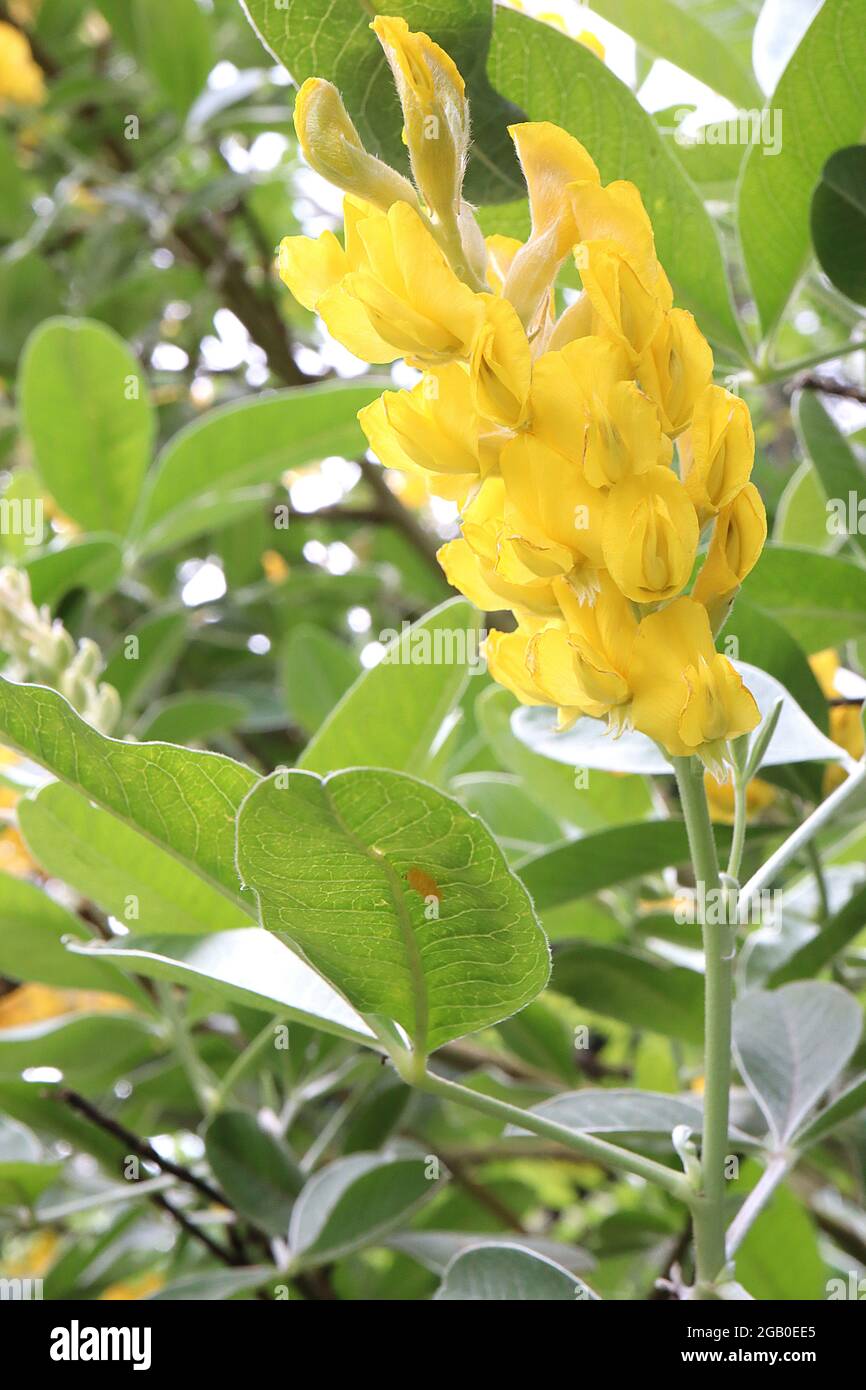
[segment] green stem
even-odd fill
[[[862,759],[851,770],[845,781],[835,789],[765,862],[742,888],[739,895],[739,919],[744,920],[750,904],[810,842],[825,826],[834,822],[841,806],[866,782],[866,759]]]
[[[704,1114],[701,1156],[701,1190],[693,1209],[697,1284],[711,1285],[725,1265],[725,1167],[728,1143],[728,1117],[731,1068],[731,1030],[734,930],[727,923],[728,911],[713,913],[726,919],[720,923],[707,921],[707,903],[722,904],[717,854],[703,782],[703,765],[695,758],[673,758],[673,762],[682,803],[697,886],[705,956]]]
[[[606,1141],[572,1129],[534,1113],[428,1072],[408,1075],[404,1079],[420,1089],[454,1103],[518,1126],[522,1129],[556,1142],[606,1167],[634,1174],[661,1187],[682,1202],[689,1203],[695,1195],[683,1175],[656,1161],[628,1151]]]
[[[210,1109],[212,1114],[218,1113],[225,1105],[240,1080],[267,1045],[273,1042],[275,1029],[283,1019],[284,1015],[275,1015],[268,1022],[237,1057],[226,1072],[213,1098]]]
[[[863,342],[849,342],[832,348],[824,349],[812,355],[791,362],[780,364],[769,364],[755,373],[755,383],[759,385],[768,385],[783,381],[811,368],[864,349]]]
[[[766,1168],[755,1186],[749,1194],[728,1229],[726,1240],[726,1252],[729,1259],[733,1257],[752,1225],[795,1163],[797,1157],[797,1153],[780,1153],[772,1156]]]
[[[806,855],[814,876],[819,899],[819,924],[824,925],[829,919],[831,912],[827,883],[819,850],[814,839],[807,842],[806,849]]]
[[[729,859],[726,872],[729,877],[738,880],[744,847],[747,824],[747,780],[739,768],[734,769],[734,821]]]
[[[209,1112],[217,1088],[215,1078],[200,1058],[192,1041],[182,1007],[178,1004],[171,984],[157,980],[156,989],[162,1008],[171,1028],[172,1044],[183,1067],[191,1087],[205,1113]]]

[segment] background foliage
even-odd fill
[[[292,79],[332,78],[372,149],[402,162],[398,107],[365,11],[348,1],[208,0],[5,0],[0,17],[27,34],[47,87],[39,105],[0,105],[0,448],[5,502],[43,506],[42,535],[3,525],[2,561],[27,573],[34,601],[100,650],[122,708],[110,743],[55,693],[4,685],[0,697],[4,829],[0,841],[0,1252],[4,1274],[44,1278],[45,1297],[394,1299],[587,1296],[648,1299],[686,1252],[686,1215],[667,1194],[442,1100],[412,1093],[382,1061],[362,1013],[382,1013],[429,1037],[443,1075],[675,1164],[671,1128],[700,1125],[702,984],[696,930],[675,920],[676,873],[689,856],[670,777],[596,771],[578,788],[572,765],[545,758],[512,728],[513,699],[470,660],[480,616],[451,594],[434,557],[455,518],[366,458],[355,413],[383,387],[282,290],[272,260],[282,235],[338,225],[334,193],[301,165],[291,125]],[[866,38],[862,0],[787,5],[771,0],[602,0],[556,27],[486,0],[411,0],[388,7],[447,47],[466,74],[476,137],[467,188],[487,230],[526,234],[527,210],[505,125],[516,116],[557,121],[587,145],[605,180],[631,178],[642,192],[678,302],[693,310],[715,349],[718,379],[747,397],[759,437],[755,478],[771,515],[772,539],[734,611],[738,655],[781,681],[816,728],[860,759],[866,642],[866,509],[863,505]],[[861,1038],[866,910],[862,793],[783,874],[782,929],[752,929],[739,963],[732,1212],[781,1144],[798,1159],[738,1251],[735,1276],[755,1298],[826,1298],[829,1279],[866,1275],[866,1047]],[[793,746],[762,775],[747,851],[747,873],[845,777]],[[444,932],[420,968],[404,928],[435,900]],[[464,661],[413,661],[413,641],[461,633]],[[356,899],[335,902],[328,879],[348,853],[359,857]],[[452,950],[461,913],[477,950],[473,988]],[[268,774],[288,768],[291,815],[275,813]],[[608,44],[607,62],[574,35],[591,26]],[[431,883],[415,862],[435,842],[440,866]],[[552,983],[542,994],[548,963],[537,917],[555,948]],[[730,837],[723,793],[715,794],[720,846]],[[759,140],[737,138],[743,112],[755,115]],[[845,502],[845,529],[829,526],[832,499]],[[377,665],[390,636],[404,659]],[[555,1262],[522,1264],[521,1247]]]

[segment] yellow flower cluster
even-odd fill
[[[469,141],[469,116],[462,78],[447,53],[400,19],[378,17],[372,25],[389,59],[402,105],[414,184],[367,152],[333,85],[311,78],[297,96],[295,122],[302,149],[313,168],[345,190],[345,239],[288,237],[280,247],[280,275],[296,297],[353,353],[372,364],[403,359],[422,374],[412,390],[389,391],[359,415],[371,447],[384,465],[424,477],[432,493],[460,503],[463,534],[439,551],[446,577],[483,610],[512,610],[516,631],[491,634],[487,647],[490,672],[525,703],[558,706],[562,727],[584,714],[643,731],[673,756],[700,755],[711,770],[724,776],[729,740],[756,727],[758,707],[729,660],[716,652],[713,638],[766,539],[766,514],[750,478],[755,442],[745,402],[711,383],[713,354],[690,313],[674,306],[671,286],[656,256],[652,227],[636,187],[622,180],[603,185],[592,157],[573,136],[545,121],[510,128],[530,196],[531,232],[526,242],[483,234],[461,191]],[[574,255],[583,290],[557,318],[554,282],[567,256]],[[710,543],[695,584],[686,597],[704,534]]]
[[[8,101],[18,105],[39,105],[45,96],[43,72],[33,58],[27,38],[19,29],[4,21],[0,21],[0,110]]]

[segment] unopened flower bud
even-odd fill
[[[371,25],[382,46],[393,73],[404,115],[404,138],[409,151],[413,175],[427,205],[440,221],[447,226],[455,225],[461,209],[461,193],[469,143],[469,111],[463,80],[451,57],[425,34],[412,32],[403,18],[378,16]]]
[[[366,150],[335,86],[324,79],[312,78],[303,83],[295,102],[294,123],[301,148],[310,166],[326,180],[386,211],[395,202],[404,201],[417,208],[417,198],[410,182]]]

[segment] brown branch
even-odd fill
[[[157,1166],[164,1172],[193,1188],[207,1201],[231,1209],[231,1204],[224,1195],[205,1180],[200,1178],[184,1166],[165,1158],[148,1142],[140,1138],[116,1120],[100,1111],[95,1105],[77,1092],[67,1089],[60,1089],[52,1093],[54,1098],[86,1117],[93,1124],[116,1139],[129,1152]]]
[[[391,491],[386,481],[382,468],[366,459],[358,460],[365,481],[373,493],[384,520],[390,523],[405,536],[439,578],[445,578],[436,557],[439,543],[416,519]]]
[[[796,379],[792,384],[791,389],[795,388],[816,391],[866,404],[866,388],[852,383],[839,381],[835,379],[815,373],[810,373]]]
[[[155,1193],[148,1195],[154,1205],[165,1212],[182,1230],[205,1247],[213,1256],[231,1267],[243,1266],[248,1263],[237,1250],[230,1251],[217,1243],[199,1226],[195,1223],[178,1207],[161,1194]]]

